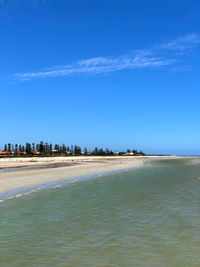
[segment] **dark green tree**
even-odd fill
[[[32,153],[31,148],[31,144],[30,143],[26,143],[26,147],[25,150],[27,154],[27,155],[31,155]]]
[[[32,143],[32,151],[35,151],[35,143]]]
[[[93,153],[94,155],[98,155],[98,148],[96,146]]]
[[[17,153],[18,149],[18,144],[15,144],[15,150]]]
[[[36,144],[36,151],[39,152],[39,144]]]
[[[99,150],[99,155],[102,156],[104,155],[104,152],[102,148]]]
[[[59,151],[59,145],[57,144],[55,144],[54,149],[55,150]]]
[[[65,156],[66,154],[66,147],[64,143],[62,146],[62,152]]]
[[[11,145],[12,144],[8,143],[8,152],[11,152]]]
[[[77,151],[78,153],[78,148],[76,144],[74,147],[74,154],[77,155],[78,154]]]
[[[50,155],[52,155],[52,144],[50,144],[49,147]]]
[[[39,145],[39,151],[40,153],[44,153],[45,152],[44,149],[44,142],[42,140]]]
[[[77,148],[77,154],[80,155],[81,155],[81,147],[79,145]]]
[[[49,146],[47,142],[45,142],[44,147],[44,151],[45,155],[48,155],[49,153]]]

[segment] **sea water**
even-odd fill
[[[152,161],[146,166],[121,172],[76,181],[55,188],[45,189],[32,193],[5,200],[0,203],[0,266],[68,266],[72,267],[81,266],[172,266],[200,266],[200,158],[192,159],[160,160]]]

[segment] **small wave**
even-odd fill
[[[195,159],[191,159],[188,163],[190,165],[196,165],[200,164],[200,158],[193,158]]]
[[[24,194],[19,194],[17,195],[16,196],[16,197],[20,197]]]

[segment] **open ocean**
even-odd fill
[[[200,266],[200,158],[193,159],[153,160],[149,162],[147,166],[71,182],[60,187],[44,189],[25,195],[2,201],[0,205],[0,266],[68,266],[73,267],[89,266],[93,267],[100,266],[110,267],[123,266]]]

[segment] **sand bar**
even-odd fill
[[[59,180],[69,179],[72,178],[82,176],[123,169],[135,167],[142,165],[148,160],[153,158],[157,159],[162,158],[178,158],[175,156],[164,157],[152,156],[137,157],[129,156],[101,157],[87,157],[82,156],[78,157],[55,157],[33,158],[0,158],[0,193],[6,192],[11,190],[43,184]]]

